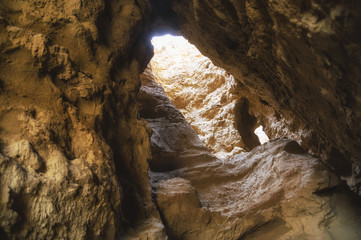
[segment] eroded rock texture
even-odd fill
[[[156,83],[149,69],[142,74],[142,85],[138,98],[140,113],[148,122],[153,132],[151,139],[153,158],[150,162],[150,174],[156,202],[170,239],[338,239],[347,238],[356,240],[361,232],[361,206],[352,197],[335,173],[331,172],[319,159],[310,156],[294,141],[283,139],[274,140],[264,145],[254,148],[251,152],[236,155],[228,159],[219,160],[205,151],[193,130],[167,97],[161,86]]]
[[[300,1],[284,0],[262,1],[203,0],[197,1],[179,1],[175,0],[171,6],[177,16],[182,34],[198,47],[200,51],[214,62],[228,71],[242,83],[241,89],[248,89],[241,93],[247,97],[251,105],[250,110],[263,124],[268,136],[274,137],[287,136],[296,140],[316,154],[321,155],[323,160],[336,169],[338,164],[347,166],[348,170],[344,177],[355,176],[349,182],[357,193],[359,187],[354,184],[360,173],[352,162],[360,164],[360,145],[361,129],[359,125],[361,117],[360,83],[361,37],[359,29],[361,25],[361,3],[355,0],[345,1]],[[338,160],[332,159],[335,152],[339,154]]]
[[[139,112],[141,117],[147,120],[148,124],[152,130],[151,139],[152,158],[149,163],[151,171],[168,171],[200,163],[216,158],[210,152],[208,148],[204,146],[197,134],[187,121],[179,110],[172,103],[161,86],[156,82],[151,71],[148,68],[141,76],[141,81],[142,85],[139,92],[137,99],[139,106]]]
[[[120,1],[0,1],[0,152],[0,239],[114,239],[128,228],[150,217],[159,218],[151,197],[148,175],[149,138],[145,120],[137,120],[137,111],[134,104],[134,99],[138,89],[138,79],[152,53],[151,46],[146,44],[146,23],[143,18],[149,16],[151,9],[149,2]]]
[[[288,136],[319,156],[341,176],[346,179],[355,192],[359,192],[360,170],[354,163],[360,163],[361,110],[360,91],[360,30],[361,2],[356,0],[315,1],[271,0],[267,1],[199,0],[180,1],[114,0],[42,0],[0,1],[0,239],[125,239],[159,239],[166,238],[165,225],[171,238],[235,238],[256,239],[265,236],[269,238],[352,239],[359,236],[358,206],[349,199],[349,195],[331,187],[339,184],[339,180],[316,159],[296,151],[289,140],[278,140],[256,148],[250,153],[232,158],[234,163],[224,164],[200,146],[195,152],[194,140],[189,149],[168,150],[172,157],[180,153],[194,151],[183,158],[180,154],[176,166],[151,172],[153,193],[148,175],[149,163],[155,162],[151,155],[150,131],[145,120],[138,119],[138,112],[135,101],[140,85],[139,75],[143,72],[152,55],[152,48],[149,41],[151,35],[169,29],[182,34],[193,43],[216,64],[230,72],[242,86],[241,119],[261,122],[270,137]],[[185,208],[188,217],[178,210]],[[245,192],[253,198],[245,198]]]
[[[235,110],[237,100],[240,98],[237,94],[237,85],[233,77],[224,70],[213,65],[211,61],[200,53],[194,46],[190,44],[182,37],[166,37],[162,38],[161,44],[155,44],[154,51],[155,54],[150,63],[151,70],[157,82],[162,85],[167,95],[174,104],[182,113],[189,123],[194,129],[204,144],[218,157],[228,157],[238,153],[242,152],[244,148],[248,149],[247,141],[248,137],[244,142],[236,127]],[[242,125],[244,129],[248,129],[253,135],[252,126],[243,121]]]
[[[176,239],[343,239],[358,239],[360,234],[361,220],[359,214],[360,208],[349,207],[356,203],[347,193],[340,190],[331,189],[339,184],[336,177],[325,168],[319,160],[306,154],[295,153],[290,145],[299,146],[294,142],[284,139],[268,142],[246,154],[236,155],[226,162],[218,161],[211,162],[194,167],[186,168],[164,175],[154,176],[157,202],[170,236]]]

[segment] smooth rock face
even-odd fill
[[[233,77],[222,69],[215,66],[208,58],[204,56],[192,45],[182,37],[169,36],[165,36],[160,38],[153,38],[154,52],[155,54],[150,63],[150,67],[155,79],[163,88],[169,98],[175,106],[179,109],[205,145],[218,157],[222,158],[231,156],[244,151],[243,148],[247,148],[236,127],[235,110],[237,101],[240,97],[237,94],[237,85]],[[244,122],[244,128],[250,129],[251,133],[253,133],[250,125]]]
[[[168,240],[168,236],[167,236],[165,228],[161,220],[160,220],[158,216],[157,218],[152,218],[148,219],[134,229],[131,229],[127,234],[122,236],[121,239],[124,240],[160,240],[165,239],[163,240]]]

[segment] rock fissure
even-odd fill
[[[341,182],[345,180],[353,193],[360,194],[361,85],[359,80],[361,56],[361,1],[276,0],[264,1],[202,0],[198,1],[98,0],[85,1],[73,0],[0,1],[0,239],[167,239],[167,234],[176,239],[259,239],[358,239],[360,235],[360,206],[349,190],[344,190]],[[203,127],[193,130],[148,73],[140,77],[153,55],[150,37],[167,31],[184,36],[215,64],[231,74],[239,86],[234,93],[237,100],[244,99],[236,119],[241,124],[250,120],[252,132],[243,133],[252,135],[255,128],[261,125],[272,140],[260,146],[245,137],[242,143],[232,144],[229,137],[224,138],[223,154],[228,161],[216,158],[197,136]],[[220,129],[229,123],[217,118],[215,103],[203,117],[220,124]],[[227,133],[223,132],[214,137],[219,140]],[[242,154],[243,143],[250,151]],[[209,99],[213,92],[206,92],[204,98]],[[203,83],[213,83],[206,75]],[[219,98],[222,104],[230,100]],[[148,122],[138,116],[138,110]],[[147,88],[140,81],[146,81]]]
[[[151,171],[150,178],[157,206],[170,238],[175,239],[259,239],[266,237],[273,239],[284,239],[296,237],[315,238],[328,238],[330,230],[335,237],[345,235],[356,239],[357,234],[353,235],[342,231],[340,216],[334,213],[341,208],[333,199],[334,195],[343,196],[342,190],[344,186],[335,174],[330,171],[320,160],[309,155],[294,141],[285,139],[273,140],[252,150],[251,152],[238,154],[226,160],[220,160],[210,154],[200,162],[185,153],[190,150],[199,151],[199,145],[191,145],[193,138],[198,136],[185,120],[183,116],[167,97],[160,85],[156,83],[151,71],[147,69],[141,78],[142,84],[138,98],[140,116],[147,120],[157,138],[150,137],[153,157],[150,161]],[[152,169],[152,161],[157,161],[164,151],[171,151],[175,156],[165,158],[161,164],[173,167]],[[179,133],[185,130],[180,126],[180,122],[187,127],[189,141],[184,141],[185,136]],[[309,221],[317,223],[318,228],[310,227]],[[179,118],[165,118],[163,114],[169,114]],[[166,148],[159,147],[164,143],[164,139],[168,139]],[[204,149],[196,155],[200,156],[208,149]],[[353,202],[352,198],[346,197],[345,201]],[[356,226],[357,217],[353,216]],[[322,192],[332,192],[326,195]]]

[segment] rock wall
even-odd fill
[[[286,139],[278,139],[255,148],[250,153],[236,155],[227,161],[214,161],[168,173],[154,174],[153,179],[157,203],[170,237],[177,239],[321,239],[358,239],[360,234],[360,208],[348,192],[343,190],[337,177],[326,169],[320,160],[303,153],[297,143]]]
[[[65,239],[115,239],[127,232],[128,238],[166,238],[162,220],[172,236],[193,238],[193,233],[201,233],[205,236],[223,236],[255,238],[280,225],[277,234],[302,238],[327,239],[328,233],[337,238],[347,238],[348,234],[359,236],[359,219],[353,220],[358,211],[348,194],[331,192],[333,175],[313,157],[288,150],[289,140],[277,140],[244,156],[250,161],[235,160],[233,172],[216,159],[205,159],[193,166],[182,165],[185,171],[173,171],[169,174],[150,172],[160,215],[152,199],[152,192],[148,175],[148,160],[151,161],[150,132],[144,120],[139,119],[135,99],[140,85],[139,76],[150,60],[153,51],[149,39],[152,34],[170,28],[181,33],[215,63],[234,75],[241,85],[242,93],[249,103],[248,115],[257,117],[270,137],[287,136],[296,140],[318,155],[359,192],[360,170],[354,163],[360,163],[360,72],[360,20],[361,4],[358,0],[310,1],[273,0],[267,1],[200,0],[184,1],[109,0],[71,1],[0,1],[0,239],[39,239],[46,238]],[[239,193],[231,191],[238,184],[255,199],[272,200],[249,204],[229,215],[233,223],[211,210],[227,212],[223,204]],[[192,228],[193,220],[177,227],[177,222],[185,220],[177,207],[184,200],[191,216],[200,217],[203,225]],[[227,196],[207,196],[207,184],[201,183],[216,180],[215,176],[220,176],[218,188],[227,191]],[[304,206],[315,206],[310,218]],[[286,189],[279,188],[277,177],[286,183]],[[323,207],[335,214],[333,218],[325,214]],[[310,228],[299,228],[304,222],[311,223]],[[258,163],[266,167],[267,173],[261,172]],[[261,216],[252,213],[252,208],[261,211]],[[273,190],[269,192],[262,189],[270,184]],[[340,204],[333,205],[335,199],[342,199]],[[178,190],[172,193],[168,188],[173,186]],[[252,178],[243,178],[243,173]]]
[[[205,55],[209,57],[215,64],[227,70],[241,83],[242,95],[247,97],[250,103],[250,110],[262,123],[268,136],[272,137],[287,136],[296,140],[303,146],[308,148],[312,153],[320,155],[325,162],[337,170],[337,164],[346,165],[349,170],[344,177],[354,176],[353,181],[360,176],[355,163],[360,164],[360,144],[361,130],[358,124],[361,118],[360,81],[361,36],[358,30],[361,25],[361,3],[355,0],[347,1],[338,0],[325,2],[317,0],[303,1],[281,0],[271,1],[195,0],[186,2],[175,0],[170,3],[179,24],[181,33]],[[342,157],[332,161],[332,156],[335,151]],[[356,193],[360,186],[353,186]]]
[[[152,8],[147,1],[71,1],[0,1],[0,153],[0,239],[43,239],[47,238],[62,239],[114,239],[130,227],[147,218],[159,216],[151,199],[147,160],[150,156],[149,137],[145,121],[138,119],[134,100],[139,87],[139,76],[152,56],[152,46],[147,43],[147,24],[144,19],[149,17]]]
[[[218,157],[225,158],[241,152],[246,146],[236,127],[235,110],[236,102],[240,98],[237,94],[237,85],[233,77],[222,69],[215,66],[208,58],[203,56],[194,46],[190,44],[183,37],[167,36],[161,38],[159,45],[155,44],[157,40],[153,38],[154,50],[154,56],[150,63],[151,70],[154,75],[157,82],[163,86],[164,90],[169,98],[182,113],[189,123],[194,129],[204,144]],[[244,124],[244,128],[252,130],[252,126]]]
[[[137,99],[141,116],[147,120],[152,130],[151,144],[153,157],[150,163],[150,177],[156,202],[169,237],[173,239],[320,239],[355,239],[359,238],[361,224],[360,217],[361,207],[355,201],[337,176],[324,166],[320,160],[309,155],[294,141],[283,139],[275,140],[255,148],[249,153],[237,154],[230,158],[220,160],[211,155],[202,145],[195,132],[167,97],[162,87],[155,82],[151,72],[147,69],[141,76],[142,86]]]
[[[141,81],[142,85],[137,97],[137,101],[139,108],[140,117],[146,119],[151,130],[151,147],[152,157],[149,162],[151,171],[159,172],[168,171],[204,162],[210,159],[217,159],[211,153],[209,149],[204,145],[197,134],[181,113],[167,96],[163,88],[156,82],[152,72],[147,68],[141,76]]]

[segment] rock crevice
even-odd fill
[[[146,120],[139,119],[136,97],[140,87],[140,77],[154,53],[149,40],[153,34],[170,30],[184,36],[215,64],[233,75],[240,86],[239,94],[249,102],[248,114],[256,118],[271,138],[287,137],[294,140],[329,166],[346,181],[354,192],[360,193],[360,153],[361,85],[360,79],[361,45],[361,2],[356,0],[316,1],[272,0],[268,1],[228,0],[155,1],[141,0],[107,1],[54,0],[0,1],[0,239],[89,239],[146,238],[161,239],[167,236],[155,203],[161,211],[171,234],[180,238],[210,237],[216,239],[229,239],[236,238],[256,239],[262,234],[276,238],[287,237],[317,239],[357,239],[360,220],[353,214],[358,213],[358,205],[351,201],[349,193],[332,192],[320,197],[312,192],[332,186],[335,174],[328,170],[315,157],[283,150],[290,140],[281,139],[257,147],[247,154],[234,156],[234,164],[225,165],[210,153],[191,132],[192,128],[174,115],[191,139],[180,142],[189,144],[185,148],[165,146],[173,142],[166,140],[156,152],[157,157],[152,158],[152,142],[158,133],[153,127],[153,140]],[[177,203],[187,202],[195,219],[201,219],[202,225],[192,225],[191,220],[178,227],[176,222],[184,217],[167,199],[173,199]],[[242,196],[242,192],[262,202],[258,204],[231,198]],[[265,188],[272,186],[272,191],[257,191],[252,185],[262,185],[266,178]],[[236,205],[233,210],[227,209],[228,201]],[[217,186],[212,190],[208,183],[214,180]],[[309,216],[304,206],[313,206]],[[267,173],[259,179],[260,172],[264,168]],[[171,186],[176,188],[173,194],[166,189]],[[175,165],[165,159],[176,158]],[[156,202],[152,200],[152,194],[158,195]]]

